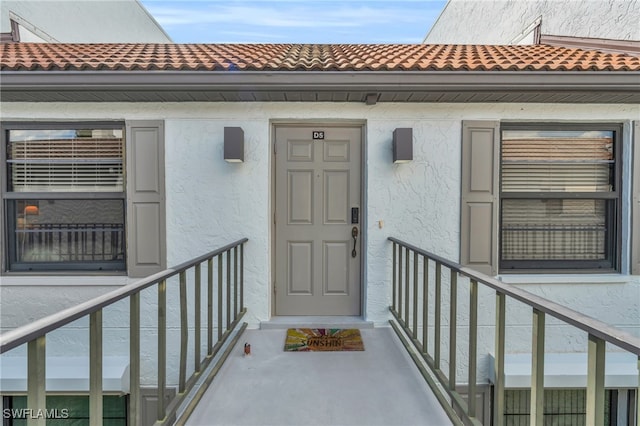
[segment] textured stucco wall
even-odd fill
[[[542,22],[541,29],[543,34],[569,36],[629,40],[640,40],[640,2],[636,0],[528,0],[524,1],[502,0],[450,0],[425,39],[425,43],[494,44],[509,44],[541,16]]]
[[[365,125],[366,221],[365,318],[383,326],[389,318],[391,262],[391,246],[386,237],[393,236],[458,261],[460,208],[460,147],[462,120],[502,119],[519,120],[625,121],[639,118],[638,105],[414,104],[375,104],[291,103],[89,104],[4,104],[0,108],[4,119],[60,120],[165,119],[168,261],[171,266],[245,236],[250,239],[245,252],[245,301],[249,311],[247,319],[252,327],[271,316],[271,234],[272,120],[334,122],[345,120]],[[616,274],[603,276],[523,276],[508,279],[533,292],[640,335],[640,277]],[[70,286],[66,277],[43,277],[44,285],[34,285],[38,277],[1,277],[0,302],[3,331],[111,289],[103,278],[77,278]],[[105,335],[110,337],[105,353],[115,355],[128,353],[128,305],[123,303],[105,310]],[[508,347],[511,352],[527,351],[531,341],[531,311],[511,302],[508,306]],[[154,383],[156,294],[150,291],[143,295],[143,345],[148,366],[144,368],[144,382]],[[487,354],[493,350],[494,296],[490,291],[480,291],[480,377],[485,379]],[[88,339],[76,339],[85,325],[81,320],[70,329],[58,331],[50,339],[49,354],[86,353]],[[411,126],[414,130],[414,161],[408,164],[392,165],[390,148],[393,128]],[[245,134],[245,163],[229,164],[222,160],[223,126],[242,126]],[[551,320],[547,343],[549,351],[585,350],[584,338]],[[180,341],[176,323],[179,316],[175,281],[169,284],[169,341]],[[466,343],[466,282],[461,282],[459,294],[459,339]],[[459,344],[460,378],[464,377],[466,344]],[[169,360],[177,358],[177,345],[170,345]],[[123,285],[127,279],[115,277],[114,284]],[[178,378],[174,369],[170,370],[170,379]],[[442,295],[449,294],[446,283]]]
[[[21,27],[21,41],[76,42],[147,42],[166,43],[172,41],[139,2],[132,0],[89,1],[85,0],[33,0],[25,1],[3,0],[0,4],[0,32],[11,32],[10,18],[15,19]]]

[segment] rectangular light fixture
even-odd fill
[[[396,128],[393,133],[393,163],[405,163],[413,160],[413,141],[412,128]]]
[[[240,127],[224,127],[224,160],[228,162],[233,162],[235,163],[244,162],[244,130]]]

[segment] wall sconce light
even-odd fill
[[[412,128],[396,128],[393,133],[393,163],[405,163],[413,160],[413,143]]]
[[[228,162],[233,162],[235,163],[244,162],[244,130],[240,127],[224,127],[224,160]]]

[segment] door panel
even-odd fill
[[[324,162],[334,161],[343,162],[348,162],[350,157],[349,152],[351,141],[345,140],[347,141],[326,141],[323,145]]]
[[[306,242],[289,242],[288,258],[290,259],[289,266],[289,274],[290,280],[288,280],[289,286],[288,294],[303,294],[308,295],[312,294],[312,278],[311,273],[312,269],[313,249],[313,241]]]
[[[301,170],[299,171],[289,171],[288,176],[288,194],[289,192],[288,203],[289,207],[288,224],[313,224],[313,207],[314,201],[313,192],[314,188],[313,181],[313,170]]]
[[[361,308],[361,284],[360,280],[361,238],[357,238],[354,257],[352,253],[354,246],[351,229],[356,226],[360,235],[360,224],[351,224],[351,208],[360,208],[361,181],[360,170],[361,129],[357,127],[276,127],[276,148],[275,207],[276,211],[275,238],[275,256],[276,280],[275,311],[277,315],[359,315]],[[324,132],[324,139],[312,139],[312,133],[319,130]]]
[[[350,182],[349,171],[324,171],[324,192],[323,196],[324,214],[324,224],[347,224],[350,217],[349,196],[349,180]]]
[[[348,295],[349,291],[349,265],[350,251],[348,247],[348,241],[342,241],[340,242],[324,242],[324,251],[323,264],[324,274],[323,278],[324,282],[324,295],[333,294]]]
[[[303,141],[297,141],[293,140],[288,142],[288,162],[308,162],[313,161],[313,140]]]

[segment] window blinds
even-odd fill
[[[551,138],[547,139],[517,138],[512,139],[503,137],[502,154],[502,192],[612,192],[611,177],[614,160],[612,138],[608,137],[596,138]]]
[[[124,191],[123,166],[124,145],[122,137],[73,137],[61,139],[36,139],[12,141],[10,136],[7,153],[10,181],[10,191],[19,192],[119,192]]]

